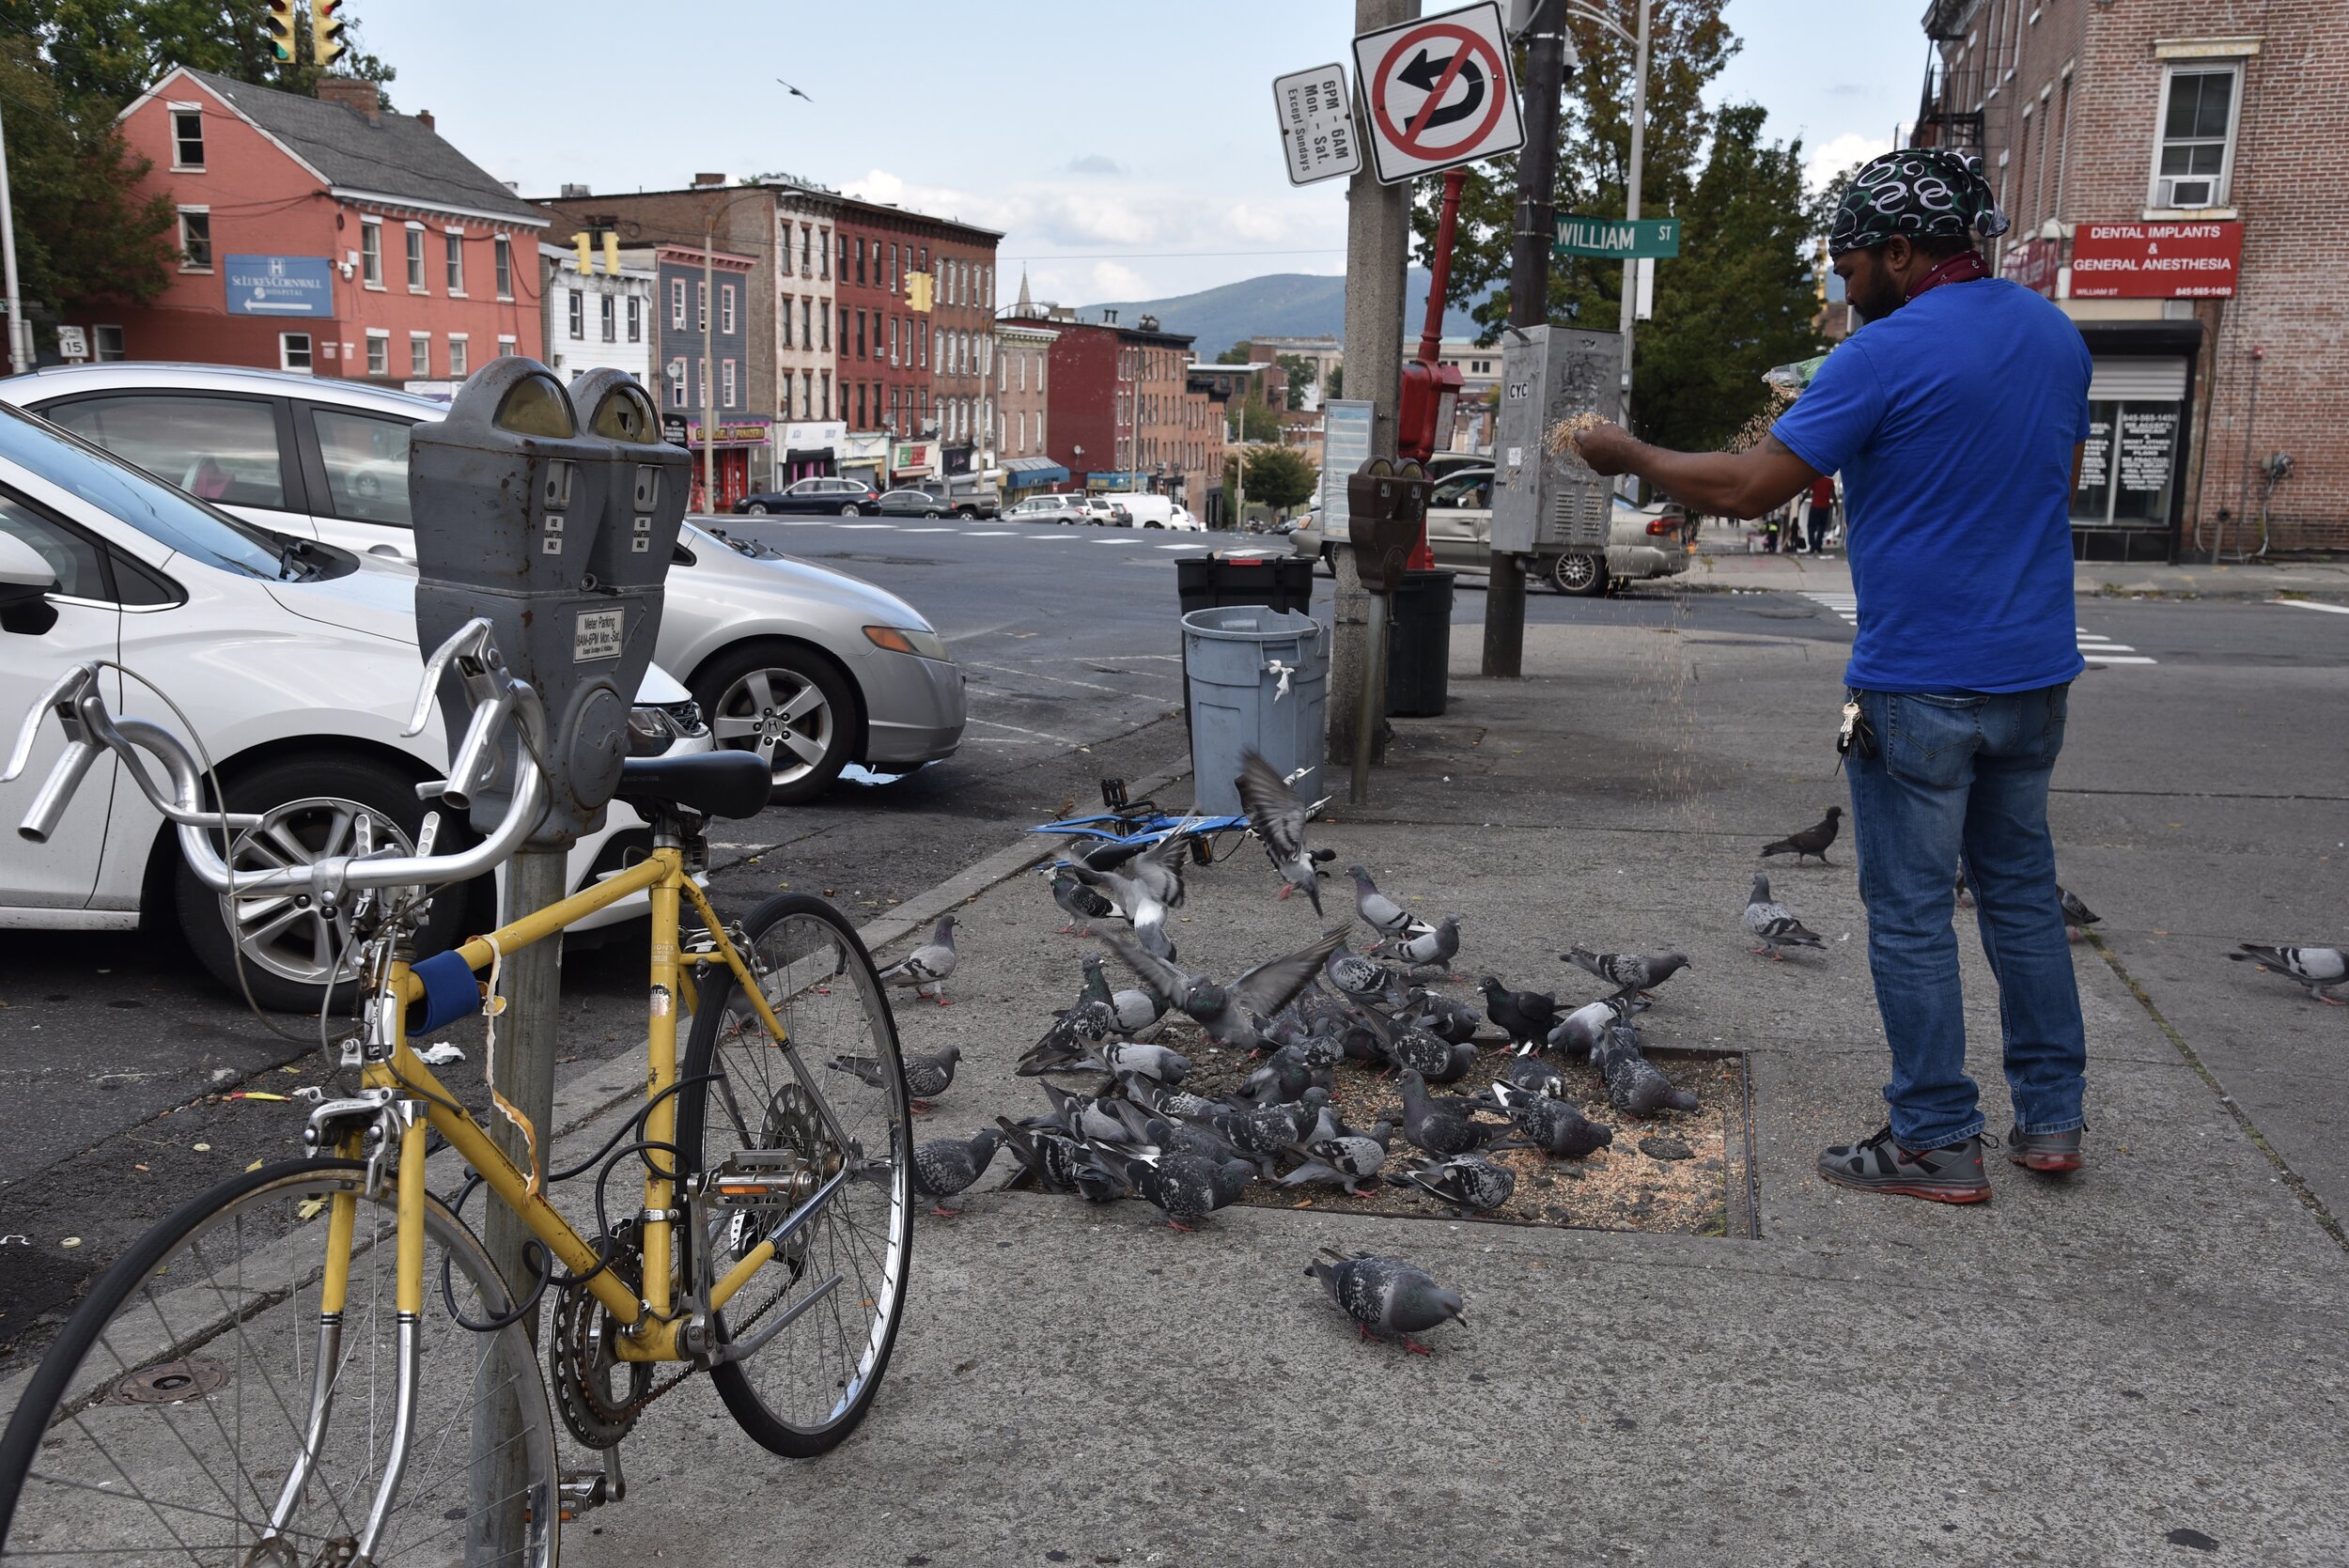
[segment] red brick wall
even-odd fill
[[[911,309],[900,275],[916,270],[924,241],[910,217],[860,204],[844,204],[834,227],[834,348],[837,385],[843,395],[836,408],[853,429],[877,430],[890,411],[893,394],[898,400],[896,440],[915,440],[929,411],[931,372],[926,365],[919,337],[926,318]],[[893,321],[899,334],[896,363],[891,364],[890,332]],[[860,311],[863,319],[863,351],[859,351],[857,327]],[[856,391],[865,389],[861,423]],[[898,247],[895,271],[890,267],[891,245]]]
[[[1055,462],[1068,469],[1080,488],[1087,474],[1117,468],[1114,404],[1119,340],[1115,329],[1055,322],[1059,335],[1051,347],[1048,392],[1047,451]]]

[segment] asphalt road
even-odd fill
[[[2349,735],[2339,722],[2349,654],[2349,615],[2257,602],[2081,600],[2077,624],[2094,662],[2077,691],[2056,810],[2066,880],[2101,913],[2108,950],[2334,1214],[2349,1212],[2349,1153],[2327,1132],[2344,1099],[2335,1069],[2349,1014],[2307,1004],[2254,1035],[2238,1024],[2248,996],[2281,983],[2217,958],[2233,940],[2338,941],[2349,937]],[[721,907],[741,910],[781,888],[826,893],[862,920],[1015,841],[1021,828],[1093,802],[1099,776],[1144,777],[1183,755],[1174,561],[1210,542],[1164,533],[862,520],[730,520],[728,527],[897,592],[931,618],[970,676],[971,732],[959,756],[900,780],[850,782],[815,806],[772,811],[713,834],[712,878]],[[277,1101],[221,1097],[320,1080],[315,1020],[275,1019],[280,1038],[210,983],[171,938],[10,933],[0,952],[0,1367],[16,1341],[33,1346],[87,1277],[170,1205],[255,1159],[291,1152],[299,1115]],[[1531,622],[1637,626],[1731,648],[1795,637],[1821,644],[1798,673],[1755,677],[1755,698],[1794,722],[1831,722],[1835,672],[1852,630],[1837,605],[1783,593],[1685,593],[1665,582],[1594,602],[1537,591],[1527,601]],[[570,1063],[630,1048],[641,1020],[641,935],[567,954],[563,1057]],[[1480,635],[1482,582],[1464,577],[1455,606],[1455,645]]]

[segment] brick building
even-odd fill
[[[1003,487],[1006,499],[1020,491],[1055,488],[1068,480],[1070,474],[1047,452],[1050,349],[1059,334],[1056,328],[1016,313],[994,325],[994,381],[991,400],[995,415],[994,450],[1004,475]]]
[[[459,380],[500,351],[543,354],[538,242],[547,219],[436,134],[431,115],[382,112],[374,83],[323,77],[315,100],[177,67],[121,112],[117,124],[131,151],[152,164],[140,194],[164,194],[178,210],[180,264],[163,293],[149,303],[76,310],[73,323],[87,327],[96,357],[180,360],[278,368],[387,382]]]
[[[2349,409],[2349,287],[2336,260],[2329,179],[2334,153],[2349,135],[2349,39],[2332,0],[2275,0],[2255,8],[2218,7],[2200,0],[1935,0],[1923,21],[1935,50],[1914,141],[1980,149],[2014,228],[1993,246],[2000,272],[2052,297],[2078,324],[2095,358],[2091,440],[2074,508],[2076,553],[2086,559],[2155,558],[2209,551],[2224,520],[2228,549],[2238,548],[2264,506],[2279,551],[2349,547],[2349,453],[2335,436]]]

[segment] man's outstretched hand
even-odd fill
[[[1576,434],[1573,439],[1581,460],[1601,476],[1618,475],[1629,470],[1633,456],[1640,443],[1619,426],[1612,423],[1603,422]]]

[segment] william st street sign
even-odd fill
[[[1680,254],[1680,220],[1672,218],[1657,219],[1610,220],[1567,216],[1558,218],[1554,254],[1563,256],[1585,256],[1616,259],[1675,257]]]

